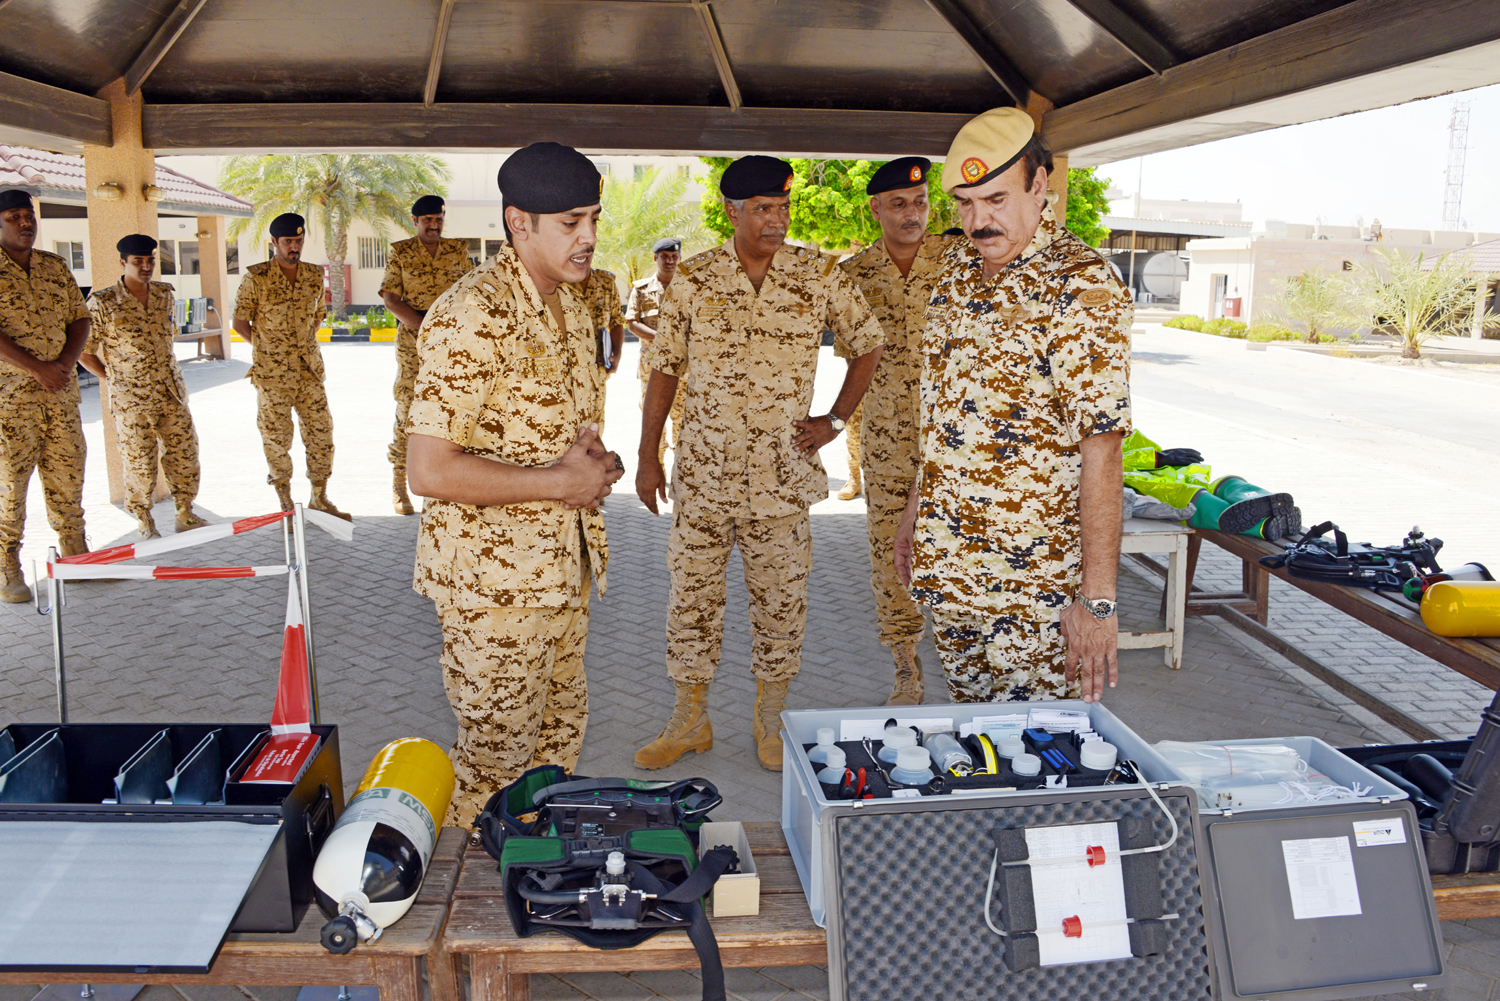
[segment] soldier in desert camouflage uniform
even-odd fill
[[[89,321],[82,294],[66,263],[56,255],[33,249],[38,226],[28,192],[13,189],[0,192],[0,345],[0,566],[5,580],[0,599],[15,604],[31,599],[19,562],[28,486],[33,468],[41,478],[50,523],[57,535],[63,556],[87,552],[81,496],[85,457],[75,364],[88,338]]]
[[[596,358],[609,377],[614,374],[623,348],[624,326],[625,320],[614,273],[601,269],[592,269],[588,278],[575,286],[575,291],[584,301],[596,339]]]
[[[398,320],[396,343],[397,374],[393,389],[396,405],[393,441],[387,453],[393,468],[393,507],[398,514],[409,515],[416,513],[407,492],[407,450],[406,425],[418,366],[417,333],[427,309],[443,293],[471,268],[465,239],[442,239],[446,205],[441,197],[428,194],[417,199],[410,209],[416,236],[391,244],[385,273],[378,295]]]
[[[895,683],[887,704],[920,704],[924,694],[921,663],[915,652],[925,627],[922,613],[896,575],[893,559],[893,539],[916,475],[918,462],[918,388],[920,372],[920,344],[927,304],[950,238],[926,232],[929,215],[927,195],[930,160],[906,156],[883,165],[867,183],[870,207],[882,229],[882,238],[840,265],[862,292],[881,323],[885,337],[881,359],[855,419],[863,418],[863,472],[872,576],[881,643],[891,649],[895,663]]]
[[[79,362],[106,382],[122,460],[126,511],[138,518],[140,538],[159,537],[151,509],[158,468],[158,440],[161,453],[160,464],[176,507],[175,530],[181,532],[208,524],[191,510],[199,487],[198,441],[187,402],[187,390],[173,350],[175,329],[172,285],[153,281],[157,241],[146,234],[130,234],[116,243],[125,274],[115,284],[94,290],[89,299],[91,338]]]
[[[862,296],[829,256],[786,245],[792,166],[773,157],[749,156],[731,163],[720,184],[734,230],[732,240],[683,264],[666,298],[647,363],[653,368],[644,409],[636,492],[654,514],[667,491],[657,443],[679,379],[685,387],[685,417],[672,480],[673,519],[667,553],[671,577],[667,626],[667,671],[677,686],[674,710],[660,737],[636,752],[640,768],[664,768],[689,750],[704,751],[713,745],[705,703],[722,644],[726,565],[738,543],[751,604],[752,666],[758,685],[753,731],[762,767],[781,770],[780,718],[789,684],[799,668],[812,552],[808,506],[827,497],[827,476],[816,451],[836,437],[863,394],[880,356],[881,331]],[[830,415],[809,417],[817,358],[824,328],[843,339],[854,356]]]
[[[309,507],[352,521],[327,498],[326,487],[333,465],[333,424],[324,387],[325,369],[316,336],[326,309],[322,268],[300,261],[306,223],[300,215],[288,212],[272,220],[269,229],[276,252],[273,260],[247,267],[239,288],[234,311],[234,329],[253,345],[254,359],[250,372],[258,397],[257,422],[269,468],[268,483],[274,487],[282,510],[292,509],[290,484],[293,468],[289,453],[293,435],[292,410],[297,412],[304,448],[307,474],[313,486]]]
[[[647,364],[647,352],[656,335],[662,302],[680,263],[682,241],[675,237],[664,237],[653,244],[654,273],[633,283],[626,307],[625,318],[628,329],[640,339],[642,345],[638,365],[638,374],[643,409],[651,371]],[[669,410],[670,438],[674,447],[679,438],[683,415],[683,392],[680,385]],[[664,462],[669,435],[665,433],[659,437],[658,461]]]
[[[1060,697],[1072,691],[1095,700],[1117,679],[1114,603],[1121,525],[1121,438],[1129,430],[1128,333],[1133,310],[1127,291],[1098,253],[1060,227],[1048,202],[1047,177],[1052,161],[1029,116],[1014,108],[982,114],[961,129],[948,154],[942,183],[953,193],[968,238],[949,250],[931,299],[922,343],[920,476],[895,542],[898,569],[917,600],[933,607],[935,638],[955,701],[1021,700]]]
[[[435,602],[443,630],[443,679],[459,728],[452,754],[458,785],[445,823],[469,827],[487,798],[526,769],[545,763],[573,770],[582,747],[588,711],[583,661],[592,582],[605,593],[607,550],[600,504],[623,469],[618,456],[604,449],[598,437],[605,382],[586,308],[570,284],[586,278],[596,237],[602,179],[587,157],[556,143],[537,143],[511,154],[499,171],[508,244],[438,298],[423,322],[418,376],[409,419],[409,473],[413,489],[425,496],[413,587]]]

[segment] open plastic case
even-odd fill
[[[303,753],[290,770],[265,782],[261,773],[247,774],[274,735],[268,724],[67,723],[60,622],[61,580],[50,580],[61,723],[11,723],[0,734],[0,970],[206,972],[229,931],[293,931],[313,899],[312,860],[344,807],[337,727],[318,723],[309,628],[305,620],[306,552],[300,508],[293,518],[256,518],[254,526],[287,523],[287,568],[291,595],[277,714],[290,687],[303,722],[277,728],[296,732]],[[288,683],[287,652],[307,658],[299,681]],[[290,608],[300,591],[302,615],[296,630],[290,626]],[[159,542],[181,546],[190,533]]]

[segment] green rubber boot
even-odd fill
[[[1212,494],[1230,505],[1219,515],[1219,530],[1232,533],[1253,535],[1273,541],[1287,534],[1294,527],[1289,524],[1294,502],[1289,493],[1272,493],[1249,483],[1241,477],[1231,475],[1221,478],[1214,486]]]
[[[1206,490],[1201,490],[1192,500],[1195,512],[1188,523],[1190,527],[1229,531],[1224,525],[1224,517],[1234,505]],[[1273,541],[1281,535],[1274,534],[1276,527],[1274,518],[1267,517],[1253,523],[1239,533]]]

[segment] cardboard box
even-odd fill
[[[712,917],[753,916],[759,913],[760,880],[742,822],[707,822],[699,830],[699,855],[717,846],[728,845],[738,854],[740,873],[722,875],[714,887],[711,897]]]

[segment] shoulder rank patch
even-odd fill
[[[1102,289],[1088,289],[1078,294],[1077,301],[1083,306],[1092,308],[1104,305],[1111,301],[1112,296],[1109,291]]]

